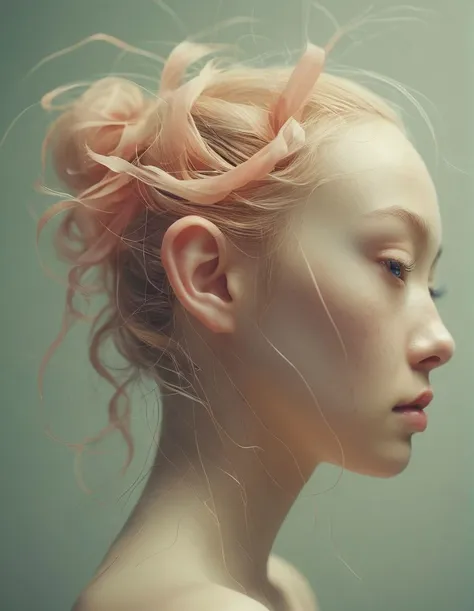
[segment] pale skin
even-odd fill
[[[326,155],[327,170],[342,176],[318,190],[313,199],[296,208],[266,304],[257,280],[258,261],[230,244],[216,226],[199,217],[187,217],[172,225],[165,236],[162,253],[164,265],[178,301],[177,318],[183,340],[198,367],[196,386],[208,407],[175,394],[164,398],[164,424],[158,454],[146,488],[132,516],[107,555],[99,571],[106,571],[85,591],[80,609],[159,609],[163,611],[313,611],[317,604],[306,581],[292,566],[270,555],[275,539],[296,498],[318,465],[328,462],[362,474],[389,478],[402,472],[410,462],[413,433],[392,407],[410,401],[430,385],[430,372],[451,360],[455,343],[441,319],[430,291],[443,235],[435,187],[420,156],[397,128],[378,119],[347,128]],[[410,214],[423,221],[424,233],[408,219]],[[405,274],[403,266],[417,260],[413,270]]]

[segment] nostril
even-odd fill
[[[440,356],[434,355],[430,356],[423,359],[419,362],[419,367],[422,369],[430,371],[431,370],[441,366],[443,363],[443,361]]]

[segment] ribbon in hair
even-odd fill
[[[243,163],[218,175],[199,179],[178,179],[167,172],[155,166],[138,166],[118,157],[99,155],[88,149],[90,157],[114,172],[131,176],[151,186],[171,193],[188,201],[200,204],[209,205],[221,201],[232,192],[253,181],[260,180],[269,174],[281,160],[299,150],[305,142],[305,133],[299,121],[302,112],[323,69],[325,61],[325,50],[308,43],[307,48],[294,69],[285,88],[270,113],[269,121],[275,136],[268,144]],[[190,43],[184,43],[181,52],[178,46],[171,55],[163,71],[162,92],[166,94],[177,87],[176,94],[183,94],[181,109],[188,111],[194,101],[204,89],[209,73],[204,67],[199,75],[180,88],[179,84],[189,60],[191,53]],[[193,57],[202,57],[210,52],[207,48],[200,45],[194,51]]]

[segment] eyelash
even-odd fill
[[[395,276],[395,278],[401,282],[405,283],[406,279],[406,275],[412,271],[415,267],[415,262],[408,263],[404,263],[403,261],[393,258],[389,258],[382,261],[382,265],[384,265],[391,274],[389,267],[390,263],[395,263],[400,267],[402,271],[403,277],[399,277]],[[441,298],[446,292],[446,288],[433,289],[435,288],[430,288],[429,290],[431,298],[434,300]]]

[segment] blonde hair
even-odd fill
[[[51,150],[55,171],[72,196],[53,205],[40,221],[39,230],[57,213],[64,213],[55,237],[57,252],[69,265],[65,316],[61,332],[46,356],[40,372],[74,321],[85,316],[74,304],[76,294],[104,293],[107,303],[92,322],[90,359],[96,371],[116,388],[109,405],[109,426],[90,441],[95,441],[116,428],[123,433],[129,448],[128,466],[134,452],[129,427],[130,407],[126,387],[142,375],[151,375],[164,385],[171,384],[169,372],[179,373],[184,362],[182,348],[173,340],[174,324],[173,307],[175,299],[161,262],[161,242],[166,229],[179,218],[193,213],[210,220],[231,240],[270,252],[281,233],[284,217],[328,179],[321,162],[326,147],[348,123],[379,117],[403,127],[396,112],[380,97],[352,81],[322,72],[324,60],[320,50],[310,45],[295,69],[281,66],[258,68],[228,61],[208,60],[193,78],[183,79],[187,68],[220,48],[183,42],[174,49],[163,68],[159,93],[148,92],[125,78],[109,77],[98,80],[73,102],[53,108],[53,99],[77,85],[57,89],[43,97],[43,108],[62,112],[47,134],[43,149],[43,163]],[[110,338],[127,363],[124,379],[117,379],[101,360],[101,346]],[[86,278],[90,271],[98,273],[94,284],[86,286]],[[101,38],[130,50],[128,46],[110,37]],[[119,398],[125,399],[125,410],[119,411]],[[300,97],[295,103],[295,89]]]

